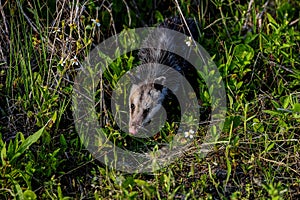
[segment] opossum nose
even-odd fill
[[[129,127],[129,133],[133,134],[134,136],[137,132],[137,130],[136,129],[131,127],[130,129]]]

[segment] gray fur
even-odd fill
[[[161,50],[163,49],[167,49],[171,50],[175,48],[180,48],[184,52],[186,47],[180,47],[176,46],[176,39],[163,31],[155,31],[142,43],[146,46],[150,46],[146,44],[150,44],[156,48],[145,48],[140,50],[138,54],[142,64],[137,70],[137,75],[130,75],[133,85],[130,91],[129,102],[129,110],[130,114],[129,127],[129,132],[132,134],[137,134],[140,130],[145,128],[162,108],[162,104],[168,95],[168,89],[172,91],[176,95],[180,87],[181,81],[178,75],[179,71],[183,76],[185,68],[189,68],[187,64],[179,59],[174,54]],[[173,18],[167,19],[161,24],[158,27],[168,28],[189,35],[188,29],[191,29],[193,37],[197,37],[196,31],[196,25],[194,20],[187,20],[189,27],[186,27],[179,17],[175,17]]]

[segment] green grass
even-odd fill
[[[88,1],[78,4],[74,1],[25,1],[13,0],[1,2],[0,11],[0,102],[0,148],[1,152],[0,179],[0,199],[174,199],[298,199],[300,195],[300,89],[300,63],[299,2],[295,0],[251,1],[250,2],[210,0],[197,3],[193,1],[179,1],[179,8],[174,1],[158,1],[155,5],[149,1]],[[109,168],[93,158],[83,145],[76,131],[72,115],[71,100],[73,89],[73,82],[80,67],[77,61],[82,62],[92,48],[109,37],[125,29],[153,25],[168,17],[179,15],[180,11],[187,17],[192,17],[199,22],[200,37],[198,41],[212,56],[224,80],[227,97],[227,115],[224,128],[212,151],[205,157],[198,156],[197,151],[202,141],[204,127],[197,131],[195,144],[184,155],[168,166],[149,174],[143,173],[127,174]],[[116,145],[130,150],[143,151],[145,144],[154,147],[160,143],[169,141],[178,125],[175,123],[166,126],[159,137],[139,140],[117,130],[109,111],[97,111],[107,134]],[[120,76],[137,64],[135,52],[117,59],[105,74],[106,81],[98,87],[108,90],[116,84]],[[201,96],[203,103],[208,103],[207,96],[204,92]],[[102,93],[99,89],[96,99],[100,102]],[[206,91],[206,86],[199,84],[200,91]]]

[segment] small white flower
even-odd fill
[[[188,138],[188,136],[191,140],[194,136],[194,132],[195,133],[191,128],[191,130],[184,132],[185,138]]]
[[[187,132],[184,132],[185,138],[189,137],[189,132],[185,131]]]
[[[61,32],[61,29],[56,27],[55,27],[53,32],[51,33],[57,33]]]
[[[91,19],[91,21],[95,24],[96,24],[97,27],[100,27],[101,25],[99,19]]]
[[[78,60],[76,55],[75,54],[74,58],[71,59],[72,65],[75,65],[73,64],[78,65],[79,64],[79,60]]]
[[[196,132],[194,130],[190,129],[189,132],[190,134],[194,134]]]
[[[190,35],[187,40],[185,42],[187,46],[191,46],[192,42],[192,37]]]

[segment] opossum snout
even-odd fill
[[[129,127],[129,133],[134,135],[137,134],[137,129],[134,127]]]
[[[139,113],[135,113],[135,116],[131,116],[131,118],[129,124],[129,133],[133,134],[134,135],[138,133],[139,131],[139,129],[144,128],[149,124],[150,124],[151,120],[148,116],[148,112],[149,111],[145,110]]]
[[[130,114],[129,125],[129,133],[134,134],[138,134],[140,128],[141,129],[145,130],[146,126],[149,125],[154,115],[157,113],[161,106],[161,102],[163,97],[161,91],[154,88],[153,84],[143,84],[138,87],[136,85],[132,87],[129,100],[129,110]]]

